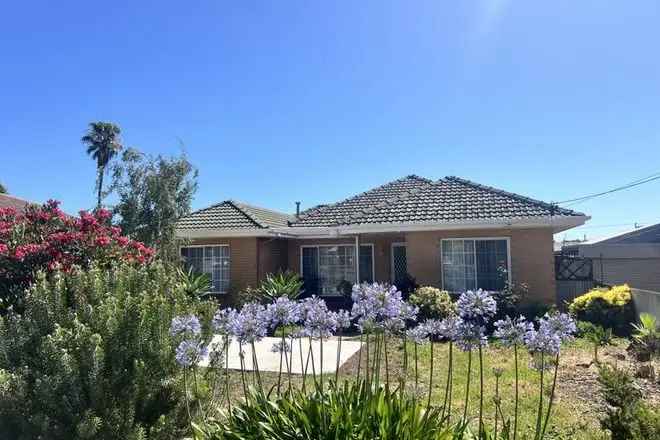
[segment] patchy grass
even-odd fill
[[[592,348],[586,341],[577,340],[564,348],[560,360],[557,386],[549,430],[567,438],[582,440],[593,439],[607,439],[608,435],[600,430],[599,421],[604,405],[601,399],[597,382],[597,367],[590,364],[592,357]],[[513,419],[515,374],[513,349],[492,345],[484,350],[484,417],[491,430],[494,422],[495,408],[494,401],[496,380],[492,368],[498,367],[504,370],[499,382],[502,412],[506,418]],[[520,431],[534,429],[538,407],[539,385],[539,372],[532,368],[532,358],[523,350],[519,350],[519,416],[518,425]],[[467,378],[468,355],[454,347],[454,372],[452,384],[452,419],[457,420],[462,416]],[[432,405],[442,405],[445,391],[448,361],[448,343],[434,343],[434,368],[431,399]],[[388,345],[388,357],[389,371],[387,375],[382,361],[380,376],[383,382],[388,374],[391,387],[398,387],[403,374],[404,349],[401,340],[391,340]],[[418,373],[417,396],[425,402],[428,397],[430,364],[430,345],[418,346]],[[633,364],[625,352],[626,340],[617,340],[615,345],[601,349],[601,362],[611,363],[626,368],[632,368]],[[478,415],[480,391],[479,386],[478,353],[473,351],[470,399],[468,413],[475,426]],[[415,381],[413,353],[413,344],[407,343],[409,364],[406,376],[406,390],[415,394]],[[354,380],[357,374],[358,353],[340,368],[340,380]],[[660,397],[660,384],[649,381],[640,381],[640,385],[652,404],[658,404]],[[242,384],[240,372],[234,371],[231,376],[230,390],[232,401],[236,402],[243,398]],[[270,393],[276,393],[278,373],[260,373],[264,387]],[[545,372],[544,407],[548,404],[553,369]],[[291,387],[302,387],[302,377],[293,375],[291,379]],[[361,376],[366,372],[366,352],[362,353]],[[314,385],[310,370],[306,382],[308,390]],[[288,378],[284,373],[281,384],[282,389],[288,388]],[[246,380],[250,386],[254,379],[252,373],[246,373]],[[324,375],[325,383],[334,378],[334,374]]]

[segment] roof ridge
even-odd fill
[[[269,208],[267,208],[233,199],[229,200],[235,203],[248,208],[249,209],[261,210],[266,211],[270,213],[281,215],[286,217],[290,217],[293,215],[279,211]]]
[[[319,213],[337,205],[353,200],[375,191],[401,182],[407,179],[417,179],[429,183],[434,182],[430,179],[418,176],[413,173],[385,183],[378,186],[361,192],[333,203],[316,205],[316,206],[302,212],[298,216],[297,221],[305,218],[313,214]]]
[[[261,222],[254,218],[254,216],[245,209],[245,206],[249,206],[233,199],[229,199],[226,203],[229,203],[249,220],[257,226],[261,228],[267,228],[267,226],[261,223]]]
[[[425,190],[443,180],[434,181],[424,178],[420,178],[415,175],[410,175],[405,178],[415,177],[425,181],[426,185],[403,192],[397,196],[386,199],[360,211],[356,214],[346,217],[343,224],[350,224],[350,222],[357,220],[378,209],[381,209],[392,204],[403,201]]]
[[[559,207],[558,205],[550,203],[519,194],[492,187],[492,186],[485,185],[466,179],[455,176],[446,176],[445,180],[456,182],[465,185],[488,191],[493,193],[511,197],[518,200],[531,203],[536,204],[551,210],[556,210],[563,215],[584,215],[584,214],[570,209]]]

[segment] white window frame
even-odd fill
[[[217,247],[224,247],[228,248],[229,252],[228,251],[229,257],[228,256],[229,264],[229,272],[228,285],[232,284],[231,283],[231,271],[232,263],[231,252],[231,248],[229,244],[212,244],[187,245],[179,245],[179,257],[181,257],[181,249],[194,248]],[[229,289],[222,291],[218,291],[210,290],[205,293],[209,294],[220,295],[224,295],[228,293]],[[211,283],[213,287],[212,273],[211,276]]]
[[[405,242],[392,242],[390,248],[390,279],[393,284],[396,280],[395,279],[394,256],[394,248],[397,247],[402,247],[406,248],[406,266],[407,266],[407,243]],[[406,267],[406,271],[407,271],[407,267]]]
[[[300,256],[299,254],[300,274],[304,280],[303,265],[303,248],[312,248],[331,247],[342,246],[347,247],[351,247],[355,248],[355,243],[335,243],[333,244],[326,244],[304,245],[300,245]],[[371,246],[372,270],[372,279],[375,283],[375,262],[374,243],[360,243],[359,246]],[[323,297],[335,297],[339,295],[321,295],[320,293],[316,292],[317,295]],[[359,248],[356,253],[356,258],[360,259],[359,258]],[[359,273],[356,272],[356,279],[359,279]],[[317,272],[319,271],[319,267],[317,265]],[[317,264],[318,265],[320,261],[319,257]]]
[[[506,241],[507,255],[507,272],[508,284],[511,285],[512,277],[511,254],[510,237],[504,236],[498,237],[461,237],[441,239],[439,252],[440,256],[440,272],[442,288],[445,290],[444,281],[444,266],[442,248],[442,243],[446,241],[463,241],[467,240],[478,241],[491,241],[493,240]],[[476,259],[476,242],[473,248],[475,267],[475,285],[478,289],[477,283],[478,277]]]

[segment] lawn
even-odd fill
[[[592,358],[592,346],[585,341],[578,339],[563,348],[558,375],[558,381],[549,431],[561,434],[564,438],[581,439],[607,439],[607,435],[600,430],[599,418],[604,406],[599,394],[599,388],[596,380],[597,370],[596,365],[589,365]],[[496,379],[492,368],[503,368],[503,373],[499,380],[499,388],[502,399],[502,410],[505,417],[512,417],[514,404],[514,358],[512,349],[492,345],[484,350],[484,415],[491,428],[494,421],[495,406],[494,402]],[[523,350],[519,350],[519,430],[529,428],[533,431],[538,406],[539,384],[539,372],[531,367],[531,357]],[[454,347],[454,367],[452,409],[452,419],[458,420],[463,412],[468,355]],[[437,342],[434,346],[434,369],[431,400],[432,405],[442,405],[446,383],[448,350],[449,344]],[[418,347],[418,377],[417,393],[424,402],[428,397],[431,348],[429,344]],[[389,375],[391,386],[398,386],[402,374],[403,346],[400,340],[390,340],[388,352]],[[630,369],[632,365],[625,353],[626,340],[620,339],[612,346],[601,349],[600,362],[607,362]],[[476,425],[479,405],[478,355],[473,352],[470,400],[468,412]],[[356,377],[359,355],[355,354],[340,370],[340,380],[352,380]],[[415,393],[415,381],[412,344],[408,343],[409,363],[406,387],[410,393]],[[658,404],[660,384],[641,380],[640,385],[652,402]],[[231,374],[231,389],[233,402],[242,399],[242,388],[239,372]],[[277,386],[278,373],[260,373],[266,389]],[[301,376],[293,375],[292,386],[297,387],[303,386]],[[545,404],[550,393],[551,380],[546,380]],[[361,374],[365,374],[366,358],[364,352],[362,356]],[[289,386],[285,374],[282,380],[282,387]],[[381,379],[385,380],[386,374],[382,362]],[[309,376],[306,382],[308,389],[313,383]],[[332,374],[324,376],[327,381],[335,378]],[[546,379],[551,379],[551,370],[546,375]]]

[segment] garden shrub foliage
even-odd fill
[[[12,312],[0,318],[0,439],[113,439],[178,438],[187,422],[182,411],[182,397],[169,331],[170,322],[173,316],[199,310],[196,301],[175,288],[175,276],[158,263],[139,268],[124,265],[112,272],[93,265],[88,271],[74,269],[68,274],[58,271],[48,277],[42,272],[26,294],[23,314]]]
[[[443,319],[455,313],[455,307],[448,292],[434,287],[424,286],[416,289],[409,299],[411,304],[419,308],[419,317],[425,319]]]
[[[51,200],[41,206],[33,205],[27,207],[23,214],[11,208],[0,208],[0,311],[5,311],[12,307],[20,309],[24,290],[29,286],[38,270],[49,272],[56,270],[69,271],[73,266],[88,267],[93,261],[98,267],[109,268],[120,263],[144,264],[152,260],[153,250],[122,235],[120,228],[110,225],[111,212],[101,208],[93,213],[81,211],[78,217],[68,216],[59,209],[59,203]]]
[[[642,392],[636,385],[633,378],[624,370],[606,365],[602,365],[599,369],[599,375],[598,380],[601,386],[603,396],[607,404],[606,415],[601,421],[601,427],[610,432],[612,440],[655,440],[660,438],[660,411],[647,406],[642,399]]]
[[[574,299],[569,307],[570,312],[575,315],[577,319],[590,322],[608,328],[612,328],[615,333],[621,335],[626,335],[630,333],[631,328],[630,324],[634,321],[634,308],[631,299],[631,291],[629,285],[625,284],[608,288],[596,288]]]

